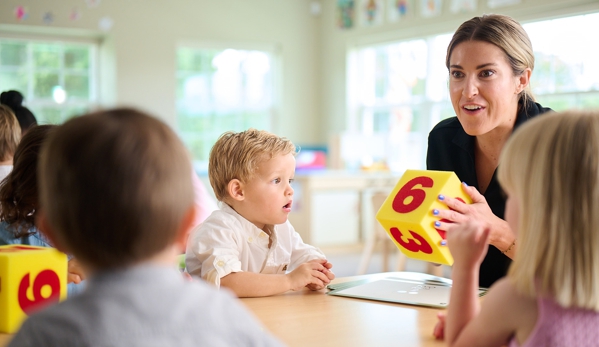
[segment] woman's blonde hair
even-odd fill
[[[462,42],[475,41],[487,42],[496,46],[503,50],[507,57],[513,71],[514,76],[519,76],[528,68],[534,71],[534,54],[531,42],[526,32],[518,22],[509,16],[493,14],[472,18],[461,25],[454,34],[447,48],[446,61],[446,66],[449,70],[451,55],[455,47]],[[529,84],[519,95],[519,100],[525,104],[529,101],[535,101]]]
[[[6,161],[13,158],[15,152],[21,138],[21,129],[14,113],[8,106],[0,105],[0,161]]]
[[[525,295],[533,296],[544,295],[552,297],[563,307],[577,307],[599,310],[599,210],[599,111],[570,111],[540,116],[527,122],[515,131],[502,152],[498,172],[498,178],[505,191],[520,203],[517,238],[518,250],[508,274],[518,290]]]
[[[296,147],[291,141],[268,132],[249,128],[251,129],[237,133],[228,131],[222,134],[212,148],[210,153],[208,173],[210,182],[216,197],[219,201],[223,201],[228,197],[227,186],[231,180],[236,179],[245,182],[251,178],[261,161],[266,159],[270,159],[277,155],[285,155],[291,153],[295,155],[296,151]]]

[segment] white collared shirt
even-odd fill
[[[269,249],[269,235],[240,215],[225,203],[219,203],[220,210],[215,211],[201,224],[193,230],[188,241],[185,259],[187,270],[191,275],[200,277],[220,287],[220,278],[234,272],[250,272],[266,274],[283,274],[294,270],[297,266],[314,259],[326,259],[325,255],[315,247],[304,243],[299,235],[288,221],[283,224],[269,226],[272,231],[272,244]]]

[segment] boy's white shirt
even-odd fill
[[[313,259],[326,259],[325,255],[317,248],[304,243],[299,235],[288,221],[283,224],[268,226],[273,230],[272,245],[268,247],[269,237],[263,230],[259,229],[225,203],[219,203],[220,210],[215,211],[201,224],[194,229],[187,244],[186,257],[186,264],[187,270],[191,275],[200,277],[209,282],[219,286],[221,278],[233,272],[250,272],[266,274],[284,274],[293,270],[298,266]]]

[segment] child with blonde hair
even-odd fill
[[[448,245],[454,258],[452,275],[453,283],[445,325],[445,338],[450,346],[575,346],[597,346],[599,339],[599,234],[599,146],[599,111],[571,111],[541,116],[527,122],[512,135],[500,157],[498,178],[507,196],[505,217],[517,237],[518,250],[507,276],[491,287],[481,306],[477,295],[479,267],[488,247],[489,228],[485,224],[472,221],[462,224],[457,223],[447,230]]]
[[[12,170],[13,166],[13,157],[17,147],[21,138],[21,129],[15,115],[11,109],[7,106],[0,104],[0,181],[6,177]]]
[[[187,151],[175,133],[165,124],[154,117],[133,109],[122,108],[98,112],[71,119],[56,129],[43,146],[39,168],[40,200],[37,222],[42,231],[58,249],[74,255],[89,276],[85,291],[65,301],[33,314],[26,321],[8,346],[281,346],[232,295],[218,291],[203,282],[184,280],[176,266],[176,259],[195,216],[190,162]]]
[[[187,245],[186,264],[188,272],[218,286],[223,286],[232,290],[240,297],[268,296],[305,287],[314,290],[323,289],[334,277],[330,264],[323,253],[315,247],[305,244],[289,222],[287,218],[292,206],[294,189],[290,186],[294,178],[296,149],[291,141],[267,132],[250,129],[239,133],[227,132],[220,137],[211,150],[209,161],[209,178],[220,206],[220,210],[215,211],[193,232]]]

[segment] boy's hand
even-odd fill
[[[328,262],[323,259],[317,259],[302,264],[290,273],[287,275],[290,281],[290,289],[295,291],[307,287],[312,290],[316,290],[324,288],[330,282],[329,275],[324,273],[330,273],[329,269],[324,266]],[[334,276],[331,271],[330,275]]]
[[[330,270],[332,268],[332,264],[325,260],[315,260],[321,263],[325,268],[324,272],[323,270],[322,272],[326,275],[329,280],[329,284],[335,277],[334,273]],[[326,287],[326,284],[322,285],[311,284],[305,285],[308,289],[316,291],[316,290],[320,290]]]
[[[446,316],[444,312],[439,312],[437,315],[438,321],[434,328],[433,332],[433,336],[438,340],[443,340],[444,338],[445,320]]]
[[[67,283],[72,283],[79,284],[79,283],[86,278],[84,271],[80,265],[76,260],[77,259],[73,258],[72,259],[68,261],[68,270]]]
[[[183,278],[187,281],[192,282],[194,281],[193,277],[187,272],[183,271],[185,272],[182,272],[182,274]]]

